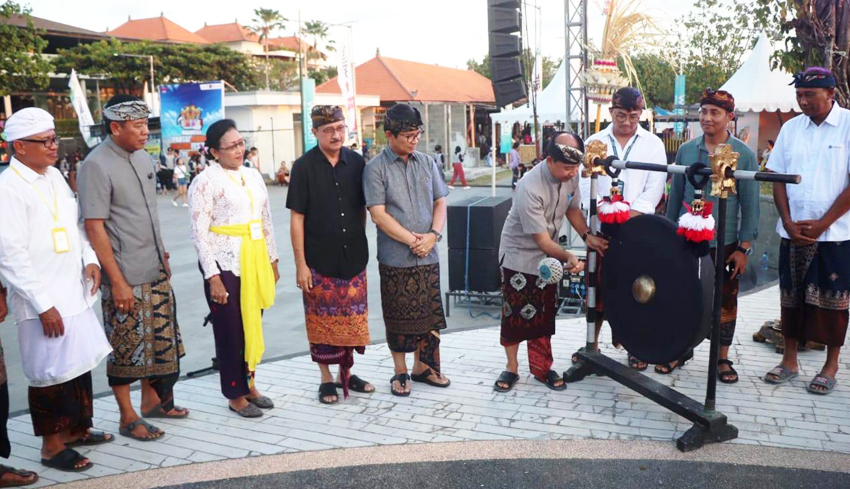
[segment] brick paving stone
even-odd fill
[[[180,381],[175,389],[178,403],[192,409],[187,420],[155,420],[168,434],[161,440],[150,444],[118,437],[115,443],[79,450],[99,465],[85,474],[67,474],[52,470],[43,471],[39,461],[41,440],[33,435],[28,414],[9,419],[8,428],[14,451],[10,464],[41,472],[40,486],[130,471],[268,454],[406,443],[427,443],[475,440],[548,439],[673,440],[692,425],[688,421],[607,378],[592,377],[569,385],[566,391],[553,392],[529,377],[525,348],[520,348],[520,380],[509,394],[494,393],[491,386],[505,365],[504,351],[498,343],[498,326],[444,335],[440,360],[453,385],[445,390],[414,382],[411,397],[391,396],[388,379],[393,375],[393,363],[386,345],[373,345],[358,359],[354,370],[378,388],[372,395],[356,393],[336,405],[321,405],[317,399],[318,370],[307,355],[259,365],[256,386],[274,400],[277,407],[258,419],[242,419],[229,412],[216,375]],[[816,397],[804,391],[809,379],[820,370],[825,353],[812,351],[800,352],[801,377],[784,386],[764,384],[761,376],[780,361],[772,347],[752,342],[751,335],[766,321],[778,318],[778,286],[740,298],[737,334],[729,353],[742,380],[734,385],[717,384],[717,406],[739,429],[739,438],[730,443],[850,453],[850,388],[850,365],[843,360],[838,375],[839,387],[828,397]],[[709,343],[699,345],[691,362],[666,377],[647,370],[646,375],[700,401],[704,398]],[[584,318],[558,320],[558,334],[552,338],[556,371],[568,368],[569,354],[584,344]],[[95,399],[95,427],[112,433],[118,430],[118,409],[113,397]],[[611,347],[610,328],[603,328],[601,348],[606,355],[625,364],[625,352]],[[139,403],[139,392],[132,392],[133,403]]]

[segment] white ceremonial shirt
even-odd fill
[[[266,186],[263,177],[256,169],[241,167],[236,170],[225,170],[219,163],[211,162],[209,167],[198,175],[193,181],[189,190],[188,200],[191,220],[191,234],[206,279],[223,271],[229,271],[240,277],[240,253],[242,238],[222,235],[213,232],[208,229],[214,226],[247,224],[249,221],[261,219],[270,261],[278,260]],[[243,180],[255,202],[252,210],[251,199],[242,184]]]
[[[78,203],[60,171],[51,165],[42,176],[13,157],[9,168],[0,175],[0,272],[10,284],[10,304],[16,323],[31,319],[38,319],[38,315],[55,307],[63,318],[83,313],[97,298],[90,294],[91,284],[84,280],[84,266],[98,263],[97,257],[88,240],[78,217]],[[63,253],[55,253],[52,230],[57,226],[66,229],[70,251]],[[54,195],[58,209],[58,224],[54,223],[53,211]]]
[[[591,136],[585,141],[585,145],[594,140],[599,140],[607,144],[607,155],[617,155],[620,160],[662,164],[667,164],[667,157],[664,145],[660,138],[639,126],[635,134],[623,148],[613,134],[613,124],[609,124],[605,129]],[[623,199],[629,203],[632,210],[645,214],[654,214],[657,206],[663,194],[667,177],[666,173],[631,169],[623,169],[618,177],[623,184]],[[582,197],[582,206],[588,210],[590,206],[590,178],[580,177],[580,189]],[[609,196],[611,187],[611,179],[607,174],[598,176],[598,199]]]
[[[765,168],[775,172],[802,175],[801,184],[786,184],[786,188],[791,219],[795,221],[820,219],[850,183],[850,111],[835,104],[826,119],[818,126],[805,114],[799,115],[783,124]],[[846,213],[835,221],[816,241],[838,242],[850,240],[850,213]],[[781,237],[790,239],[779,218],[776,229]]]

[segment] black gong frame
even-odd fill
[[[725,270],[725,260],[715,259],[714,299],[712,308],[709,363],[705,402],[701,403],[637,371],[594,350],[596,313],[597,252],[588,248],[587,255],[587,341],[585,349],[576,353],[579,361],[563,375],[566,382],[577,382],[592,374],[603,374],[695,424],[676,441],[677,448],[683,452],[696,450],[708,443],[724,442],[738,437],[738,429],[729,423],[727,417],[716,410],[717,361],[719,354],[719,339],[723,281]],[[602,160],[597,160],[594,164],[604,166],[607,173],[615,178],[622,169],[634,169],[688,175],[690,180],[695,176],[702,176],[703,185],[714,172],[708,165],[702,164],[690,170],[685,166],[621,161],[612,155]],[[802,180],[796,175],[726,169],[725,178],[797,184]],[[597,173],[593,172],[591,176],[590,233],[595,235],[598,227],[597,208],[598,184]],[[722,238],[725,234],[725,219],[727,200],[724,192],[718,199],[718,218],[716,224],[716,236]]]

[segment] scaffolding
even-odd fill
[[[588,114],[589,109],[586,89],[581,82],[580,75],[588,65],[588,59],[587,48],[588,44],[587,11],[587,0],[564,0],[565,41],[565,55],[564,59],[567,64],[566,105],[566,126],[572,128],[572,123],[576,124],[575,129],[585,140],[590,134],[590,128]],[[578,119],[573,121],[573,109],[577,109]]]

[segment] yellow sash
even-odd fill
[[[253,221],[246,224],[215,226],[209,228],[211,232],[222,235],[242,238],[240,253],[241,282],[240,287],[241,314],[245,340],[244,357],[250,371],[255,371],[257,365],[260,361],[264,352],[264,345],[261,310],[271,307],[274,303],[275,289],[274,276],[269,257],[265,239],[252,240],[250,229],[252,223],[261,223],[261,221]]]

